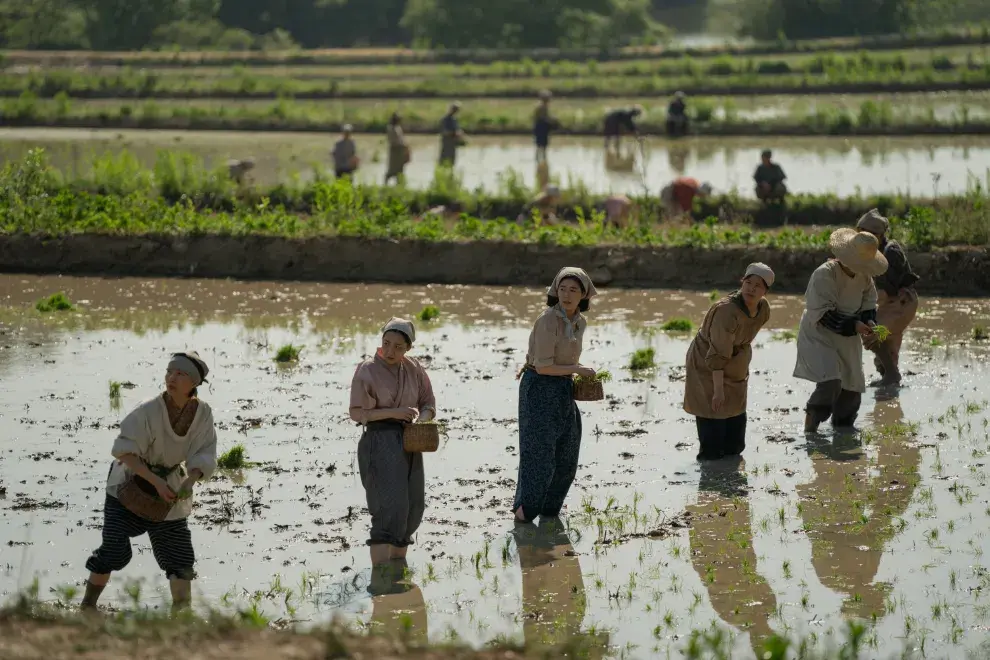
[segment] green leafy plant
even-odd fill
[[[220,469],[232,469],[230,470],[242,469],[248,465],[246,458],[246,451],[243,444],[237,444],[222,454],[217,460],[217,464]]]
[[[694,326],[693,322],[688,319],[681,317],[676,317],[667,321],[662,324],[661,329],[666,332],[673,332],[677,333],[682,332],[689,332],[693,330]]]
[[[597,374],[593,377],[575,376],[574,381],[577,384],[588,382],[595,382],[606,383],[612,380],[612,375],[610,371],[606,370],[603,370],[595,373]]]
[[[291,344],[286,344],[279,348],[274,359],[275,362],[284,364],[298,362],[302,348]]]
[[[418,314],[418,318],[422,321],[428,322],[440,317],[440,311],[437,306],[429,305],[423,308]]]
[[[631,358],[629,368],[635,371],[649,369],[655,367],[655,350],[652,348],[646,348],[644,349],[640,349],[634,352]]]
[[[35,306],[38,311],[44,313],[49,313],[57,311],[69,311],[74,308],[68,297],[64,293],[60,292],[51,295],[44,299],[38,301]]]

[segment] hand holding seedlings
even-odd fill
[[[857,321],[855,328],[857,333],[865,337],[867,337],[874,333],[873,323],[869,324]]]
[[[165,480],[155,475],[155,479],[151,482],[159,496],[166,502],[172,502],[176,499],[176,495],[168,485]]]

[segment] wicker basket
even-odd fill
[[[573,393],[574,399],[578,401],[600,401],[604,399],[604,391],[602,382],[598,381],[579,380],[574,382]]]
[[[126,509],[142,518],[154,522],[163,522],[172,508],[173,504],[165,501],[156,494],[151,494],[139,484],[138,477],[130,475],[126,481],[118,488],[117,499]]]
[[[439,443],[439,428],[437,424],[429,423],[420,423],[418,424],[409,424],[404,427],[403,438],[403,445],[404,451],[411,453],[432,452],[438,451]]]

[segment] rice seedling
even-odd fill
[[[691,332],[694,328],[693,322],[688,319],[681,317],[675,317],[663,323],[661,329],[666,332],[677,333],[682,333]]]
[[[713,289],[709,294],[709,298],[710,302],[714,302],[718,300],[721,296],[722,295],[718,291]]]
[[[302,348],[291,344],[287,344],[280,347],[277,352],[274,359],[275,362],[283,364],[298,362]]]
[[[655,351],[653,348],[637,349],[633,354],[630,360],[629,368],[634,371],[650,369],[655,367]]]
[[[785,342],[792,341],[796,340],[797,336],[797,331],[789,329],[775,331],[772,337],[774,341],[781,341]]]
[[[885,342],[889,337],[891,333],[887,327],[883,325],[876,325],[874,329],[874,333],[877,337],[880,342]]]
[[[980,325],[976,325],[972,330],[971,336],[974,341],[984,341],[990,338],[990,331],[987,327]]]
[[[44,313],[49,313],[59,311],[71,311],[74,307],[68,297],[62,292],[58,292],[36,302],[35,307],[37,311]]]
[[[115,381],[111,381],[109,384],[109,396],[112,400],[115,399],[119,399],[121,396],[122,383]]]
[[[421,310],[418,315],[419,320],[427,322],[437,319],[440,315],[440,311],[437,306],[428,305]]]
[[[217,464],[220,469],[225,469],[234,470],[246,468],[248,464],[246,458],[246,451],[243,444],[237,444],[222,454],[217,460]]]
[[[594,377],[575,376],[574,380],[575,384],[578,384],[586,382],[595,382],[606,383],[612,381],[612,375],[610,371],[606,370],[603,370],[596,373]]]

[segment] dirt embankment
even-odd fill
[[[720,248],[609,246],[571,247],[525,243],[403,241],[351,238],[289,238],[258,236],[111,236],[85,234],[50,238],[26,235],[0,236],[0,271],[125,276],[163,276],[287,280],[545,286],[562,265],[579,265],[588,270],[598,284],[618,287],[724,289],[734,286],[748,263],[760,260],[771,265],[777,274],[777,291],[803,292],[812,271],[827,257],[825,251],[772,249],[760,247]],[[922,278],[918,288],[924,294],[990,297],[990,250],[983,248],[953,248],[909,255],[913,266]]]

